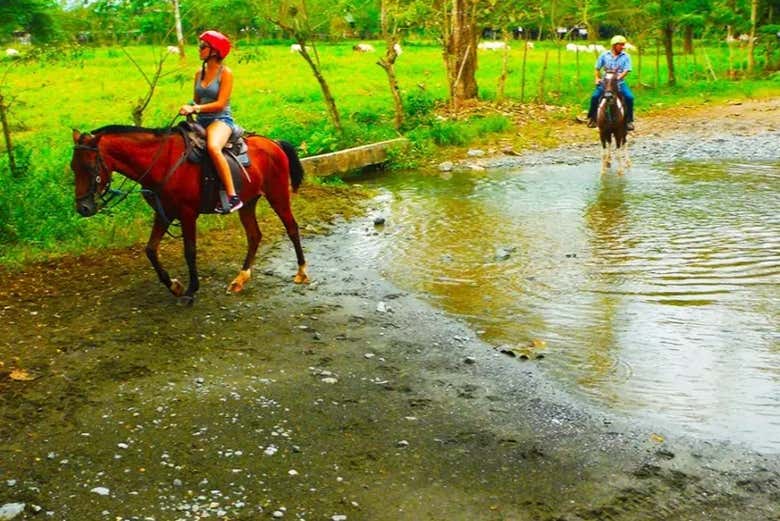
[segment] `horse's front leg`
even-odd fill
[[[602,147],[602,151],[601,174],[605,175],[610,166],[611,161],[610,152],[611,142],[606,140],[603,137],[601,141]]]
[[[184,248],[184,253],[189,272],[189,283],[187,288],[183,295],[179,298],[179,303],[183,305],[193,305],[195,294],[199,288],[199,283],[196,262],[196,226],[197,214],[189,212],[182,212],[180,219],[181,223]]]
[[[159,215],[156,215],[154,224],[145,251],[149,260],[156,272],[160,281],[177,297],[182,295],[184,288],[180,281],[176,279],[171,279],[167,271],[162,266],[159,260],[159,248],[161,240],[168,227],[168,226]]]
[[[624,135],[617,138],[616,142],[618,147],[616,152],[618,159],[618,164],[617,175],[623,175],[626,169],[630,166],[630,162],[628,158],[628,152],[626,140],[626,136]]]
[[[236,293],[243,290],[244,286],[251,276],[251,268],[254,263],[257,250],[262,238],[262,233],[258,225],[256,217],[255,210],[257,199],[245,204],[239,211],[240,219],[245,231],[247,240],[247,253],[241,270],[229,285],[226,291]]]
[[[625,168],[628,169],[631,167],[631,161],[629,156],[629,152],[627,144],[627,140],[624,140],[623,146],[623,150],[624,164]]]

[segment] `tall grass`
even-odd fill
[[[131,109],[149,89],[144,78],[126,56],[125,50],[150,77],[161,54],[159,48],[141,46],[124,48],[76,48],[60,54],[48,53],[35,62],[2,61],[7,73],[0,90],[10,103],[9,122],[23,169],[11,176],[4,150],[0,151],[0,265],[49,251],[71,251],[136,242],[147,234],[149,211],[139,198],[130,198],[115,210],[115,215],[81,219],[73,212],[73,185],[69,165],[71,150],[70,128],[88,130],[109,124],[132,124]],[[392,100],[384,71],[376,64],[377,54],[352,52],[350,43],[322,44],[318,47],[323,69],[341,113],[345,132],[337,136],[330,123],[320,90],[307,64],[286,45],[239,44],[227,61],[236,77],[232,105],[238,122],[249,130],[295,143],[304,156],[394,137]],[[726,80],[729,60],[738,71],[745,68],[745,49],[729,49],[724,45],[699,50],[695,56],[677,56],[678,87],[666,88],[666,61],[656,64],[656,49],[647,49],[640,57],[634,53],[635,74],[629,79],[637,98],[638,118],[647,110],[710,99],[761,96],[779,92],[780,75],[737,82]],[[434,107],[445,104],[448,91],[439,45],[409,42],[396,65],[407,118],[404,131],[414,143],[412,149],[423,155],[440,145],[466,145],[487,135],[509,131],[512,123],[504,116],[481,117],[466,121],[450,121],[435,117]],[[525,101],[565,106],[570,115],[584,110],[590,93],[595,55],[570,53],[552,42],[539,42],[527,54]],[[188,48],[186,64],[173,55],[165,59],[164,74],[145,113],[144,126],[165,127],[173,121],[179,106],[191,99],[193,76],[199,65],[195,48]],[[480,51],[477,79],[482,99],[494,100],[502,62],[501,52]],[[505,97],[518,102],[521,91],[522,48],[515,44],[510,51]],[[546,53],[548,64],[543,86],[540,77]],[[408,158],[394,156],[399,163],[408,164]],[[381,51],[383,42],[373,43]],[[717,79],[713,81],[708,62]]]

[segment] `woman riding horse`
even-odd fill
[[[624,99],[626,107],[626,129],[630,131],[634,130],[633,116],[634,96],[624,80],[631,70],[631,60],[629,55],[623,51],[627,42],[624,36],[616,35],[611,40],[611,50],[603,52],[596,61],[595,70],[595,79],[596,87],[591,97],[588,115],[588,127],[593,128],[597,126],[596,117],[598,102],[604,92],[601,74],[603,69],[614,71],[617,75],[618,88]]]
[[[179,114],[188,116],[197,113],[197,122],[206,129],[208,151],[227,193],[228,199],[228,208],[223,208],[220,203],[214,210],[218,213],[226,214],[238,210],[243,204],[236,192],[227,161],[222,154],[222,150],[236,128],[230,106],[230,99],[233,83],[233,72],[222,63],[230,51],[231,44],[228,38],[218,31],[209,30],[200,35],[199,55],[202,60],[201,69],[196,72],[194,79],[194,101],[181,107]]]

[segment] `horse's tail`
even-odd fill
[[[292,144],[281,140],[277,142],[284,152],[288,159],[289,165],[290,175],[293,192],[296,192],[301,184],[304,176],[304,171],[296,150]]]

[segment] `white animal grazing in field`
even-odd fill
[[[578,47],[577,45],[573,43],[570,43],[566,45],[566,50],[572,52],[578,52]]]
[[[11,48],[7,48],[5,52],[6,56],[9,57],[19,57],[20,55],[19,51],[15,49]]]
[[[179,55],[180,53],[180,51],[178,47],[176,46],[167,46],[167,52],[171,54]]]
[[[485,50],[494,50],[492,51],[507,49],[511,48],[503,41],[487,41],[485,42],[480,42],[478,45],[478,49]]]
[[[364,43],[359,43],[353,46],[353,51],[366,53],[364,52],[375,52],[375,48],[370,44]]]
[[[531,41],[527,41],[526,44],[526,48],[529,49],[534,49],[534,43]]]

